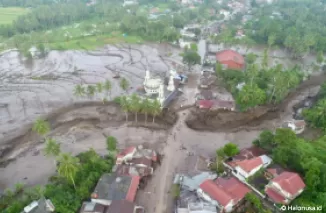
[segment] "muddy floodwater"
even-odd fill
[[[155,47],[147,45],[134,46],[130,47],[126,45],[120,45],[118,46],[108,46],[97,51],[88,52],[78,51],[63,51],[65,52],[51,51],[44,59],[35,59],[31,62],[23,60],[18,52],[14,51],[10,51],[3,54],[0,59],[0,143],[5,142],[8,138],[16,136],[25,125],[33,121],[39,116],[75,102],[88,100],[85,98],[78,98],[73,96],[73,89],[76,84],[82,84],[86,85],[104,81],[108,78],[112,83],[112,88],[111,95],[113,97],[122,92],[119,86],[119,80],[112,77],[116,74],[116,70],[120,70],[120,76],[126,78],[130,84],[129,93],[142,84],[146,67],[158,73],[165,73],[173,60],[179,60],[178,51],[171,49],[161,48],[162,51]],[[164,51],[169,51],[173,54],[168,57],[160,57],[160,55],[165,55]],[[100,100],[104,96],[98,95],[92,98],[94,100]]]
[[[107,79],[111,81],[112,85],[111,98],[124,93],[119,85],[119,79],[114,77],[118,73],[129,81],[130,86],[127,93],[131,93],[141,86],[147,69],[158,75],[165,77],[170,69],[177,64],[182,65],[180,54],[181,50],[162,44],[148,44],[144,45],[126,45],[106,46],[98,50],[89,52],[83,51],[50,51],[45,58],[25,61],[16,50],[3,53],[0,58],[0,191],[12,187],[19,182],[30,186],[38,184],[45,184],[50,176],[55,174],[55,166],[52,159],[45,157],[43,152],[44,144],[40,137],[31,131],[32,123],[40,116],[44,116],[51,123],[51,131],[48,136],[55,138],[61,146],[63,152],[77,154],[92,148],[100,154],[106,155],[105,137],[112,135],[118,139],[118,148],[122,149],[130,145],[145,145],[158,151],[163,157],[162,165],[158,167],[145,189],[137,192],[137,203],[144,206],[148,212],[157,213],[171,212],[172,199],[169,195],[173,176],[177,172],[188,172],[194,169],[189,162],[189,155],[194,156],[201,155],[211,157],[215,155],[215,150],[230,142],[236,143],[241,148],[248,147],[259,134],[262,129],[274,129],[280,125],[282,121],[293,118],[293,106],[307,97],[317,94],[320,84],[326,79],[326,75],[316,73],[310,79],[303,83],[294,91],[273,111],[268,108],[264,111],[252,110],[251,114],[235,112],[220,112],[210,115],[199,111],[193,107],[180,110],[181,105],[192,105],[195,101],[195,95],[198,91],[197,85],[200,68],[196,66],[189,75],[189,80],[180,99],[173,104],[178,110],[173,109],[156,118],[156,122],[149,116],[147,124],[143,116],[139,114],[138,123],[133,122],[133,115],[129,115],[129,122],[125,121],[125,115],[117,105],[111,102],[103,104],[101,100],[106,96],[105,92],[97,94],[93,97],[75,97],[73,90],[77,84],[94,85]],[[202,55],[205,48],[199,48]],[[219,92],[226,93],[224,89]]]

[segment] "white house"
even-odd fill
[[[305,187],[305,184],[301,178],[297,173],[289,172],[282,172],[280,175],[271,180],[267,186],[265,187],[265,191],[267,195],[270,199],[276,203],[283,204],[288,204],[298,196],[302,193]]]
[[[233,171],[232,172],[235,176],[241,180],[244,180],[254,174],[262,168],[265,168],[272,163],[272,159],[266,155],[260,155],[262,156],[251,158],[253,159],[248,159],[237,162],[236,161],[236,165]]]

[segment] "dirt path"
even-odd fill
[[[186,128],[184,120],[185,120],[186,116],[189,111],[188,110],[185,114],[179,113],[179,119],[172,129],[167,139],[167,143],[164,152],[165,155],[161,166],[161,170],[159,175],[161,179],[161,183],[159,186],[158,191],[156,191],[156,194],[159,199],[156,205],[155,213],[163,213],[168,212],[168,203],[170,203],[168,200],[172,198],[169,194],[169,191],[171,188],[174,173],[175,173],[179,163],[181,159],[181,155],[177,154],[176,152],[180,147],[182,145],[178,133],[181,128]]]

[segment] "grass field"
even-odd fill
[[[0,25],[3,24],[10,24],[19,16],[25,14],[29,12],[29,10],[27,9],[15,7],[10,7],[6,8],[0,7]]]
[[[122,33],[111,33],[113,34],[106,35],[102,35],[90,36],[82,38],[72,39],[68,41],[60,42],[56,42],[47,44],[45,45],[50,47],[50,49],[57,50],[93,50],[106,44],[127,43],[142,43],[143,41],[140,37],[132,36],[128,36],[124,37],[123,38]]]

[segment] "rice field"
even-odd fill
[[[3,8],[5,7],[0,7],[0,25],[5,24],[10,24],[15,20],[16,20],[18,16],[23,15],[29,12],[29,10],[24,8],[15,7],[11,7]]]

